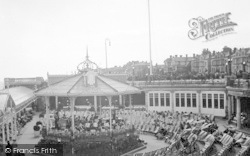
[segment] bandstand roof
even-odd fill
[[[138,88],[134,87],[122,82],[117,81],[99,74],[93,71],[89,71],[85,73],[79,73],[79,74],[68,77],[61,81],[53,84],[47,87],[36,92],[36,95],[41,96],[95,96],[93,95],[100,96],[107,96],[125,94],[130,94],[141,93],[141,92]]]
[[[26,87],[25,87],[19,86],[21,87],[15,87],[7,89],[1,90],[0,91],[0,95],[1,93],[10,94],[16,106],[16,111],[17,111],[22,108],[26,106],[26,105],[30,103],[28,102],[34,100],[36,97],[33,90]]]

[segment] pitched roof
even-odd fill
[[[137,88],[121,82],[115,80],[93,72],[88,72],[87,74],[83,73],[69,77],[68,77],[61,81],[51,85],[47,87],[36,92],[36,95],[41,96],[95,96],[93,95],[102,96],[112,95],[127,94],[140,93],[141,91]],[[91,80],[94,81],[94,84],[88,84]]]
[[[20,87],[15,87],[7,89],[1,90],[0,89],[0,93],[10,94],[15,103],[16,107],[21,107],[27,103],[27,101],[32,100],[34,100],[36,97],[33,90],[30,89],[26,87],[22,87],[22,86]]]

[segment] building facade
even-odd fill
[[[166,59],[164,62],[165,67],[165,71],[168,73],[177,72],[186,72],[187,70],[191,71],[188,69],[191,64],[191,62],[193,59],[193,57],[188,57],[188,56],[187,54],[184,58],[181,54],[179,57],[177,55],[173,56],[171,54],[170,58]]]

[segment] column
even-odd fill
[[[149,98],[149,93],[147,92],[145,92],[145,103],[146,109],[148,112],[149,103],[148,96]]]
[[[8,116],[6,125],[7,135],[7,141],[11,140],[10,139],[9,132],[10,134],[9,129],[9,118]]]
[[[172,111],[174,114],[174,110],[176,109],[174,109],[175,103],[174,104],[175,99],[174,101],[174,95],[175,91],[171,91],[171,105]]]
[[[99,103],[100,111],[100,115],[101,117],[102,109],[102,98],[103,97],[99,96]]]
[[[132,107],[132,96],[133,95],[129,94],[129,105],[131,109]]]
[[[110,96],[106,97],[108,98],[108,100],[110,108],[110,134],[112,131],[112,106],[111,101],[112,103],[112,97]]]
[[[48,134],[49,128],[49,97],[47,96],[46,95],[45,100],[46,113],[45,117],[46,125],[47,134]]]
[[[70,100],[70,106],[71,120],[71,127],[73,134],[74,137],[75,128],[75,124],[74,119],[75,115],[74,111],[75,103],[75,97],[71,97]]]
[[[2,143],[5,144],[5,123],[3,119],[2,126]],[[4,115],[3,118],[4,120]],[[4,149],[4,148],[3,147],[3,149]]]
[[[95,94],[94,99],[94,107],[96,113],[97,111],[97,96]]]
[[[119,95],[119,105],[122,106],[122,95]]]
[[[227,99],[228,101],[227,100],[228,108],[228,118],[230,121],[232,113],[231,104],[231,96],[229,94]]]
[[[235,105],[234,107],[235,103],[234,100],[234,96],[231,96],[231,104],[232,110],[231,110],[234,115],[235,112]]]
[[[13,140],[14,136],[14,119],[13,121],[14,117],[12,113],[11,118],[11,140]]]
[[[240,97],[238,97],[236,98],[237,102],[237,128],[240,129],[241,127],[241,108]]]
[[[15,111],[14,118],[14,130],[15,134],[14,138],[16,141],[17,137],[17,132],[18,134],[17,129],[17,115]]]
[[[198,99],[197,99],[198,113],[201,114],[201,91],[199,91],[201,90],[197,91]]]
[[[55,100],[56,110],[58,109],[58,96],[55,96]]]

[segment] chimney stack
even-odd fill
[[[182,57],[182,55],[179,56]]]
[[[177,55],[174,56],[177,57]]]
[[[186,57],[188,57],[188,54],[186,54]]]
[[[194,59],[195,58],[195,54],[193,54]]]

